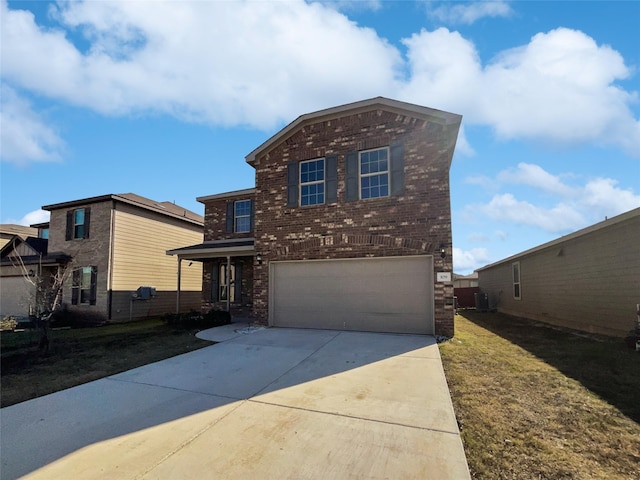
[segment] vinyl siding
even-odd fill
[[[640,236],[640,214],[628,219],[528,254],[524,254],[479,271],[479,282],[481,290],[489,294],[490,303],[505,313],[581,330],[618,336],[626,335],[634,327],[636,316],[636,304],[640,302],[640,251],[637,240]],[[514,300],[511,265],[516,261],[520,262],[521,300]]]
[[[191,225],[148,212],[144,212],[119,203],[118,209],[114,211],[114,232],[111,289],[115,291],[134,291],[141,286],[153,286],[159,291],[175,291],[177,286],[177,257],[167,256],[165,251],[187,245],[201,243],[203,238],[202,227]],[[201,292],[202,266],[198,261],[189,266],[183,262],[182,269],[181,290]]]

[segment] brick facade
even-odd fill
[[[438,272],[452,272],[452,250],[449,171],[461,118],[457,115],[379,98],[300,117],[249,155],[246,160],[256,169],[255,189],[251,191],[254,201],[254,229],[247,237],[254,238],[254,253],[262,255],[262,262],[252,264],[252,315],[258,323],[269,324],[269,263],[273,261],[426,255],[434,255],[433,279]],[[390,196],[378,198],[348,201],[346,194],[348,180],[346,171],[347,155],[382,147],[399,148],[402,152],[402,188],[396,191],[390,186]],[[322,205],[288,207],[289,163],[329,157],[335,160],[337,175],[337,198],[333,202],[329,195]],[[434,286],[434,324],[436,334],[452,336],[454,324],[453,284],[436,282]],[[225,231],[226,202],[235,199],[232,192],[228,195],[217,195],[205,204],[205,242],[236,237]],[[211,289],[211,265],[205,265],[204,292]],[[440,254],[441,245],[446,249],[444,259]]]
[[[253,238],[253,229],[246,233],[236,233],[227,229],[227,212],[230,204],[240,200],[254,200],[253,190],[242,191],[236,195],[229,194],[209,199],[205,198],[201,199],[205,207],[204,241],[209,242],[217,240],[234,239],[248,239]],[[241,296],[233,301],[230,306],[232,316],[249,318],[253,316],[253,256],[231,256],[231,261],[234,266],[240,265],[241,271]],[[221,263],[226,263],[226,255],[209,259],[203,262],[203,274],[201,308],[203,312],[211,309],[226,310],[227,302],[217,300],[213,281],[214,269],[218,270]]]
[[[453,144],[457,135],[457,126],[445,127],[437,123],[383,110],[376,110],[305,125],[256,159],[256,192],[255,251],[261,253],[264,259],[263,264],[254,268],[254,317],[265,324],[268,316],[268,261],[434,254],[434,279],[438,271],[452,272],[449,172]],[[345,198],[345,155],[350,152],[388,146],[400,142],[404,147],[405,192],[400,196],[347,202]],[[286,204],[287,192],[287,163],[324,157],[337,154],[338,168],[338,199],[336,203],[305,207],[288,208]],[[438,334],[453,335],[453,288],[451,284],[435,283],[435,330]],[[447,254],[443,260],[439,254],[440,244],[446,245]]]
[[[97,269],[96,302],[95,306],[86,304],[71,305],[72,289],[71,272],[69,272],[68,280],[64,282],[63,291],[63,302],[68,309],[88,313],[104,320],[108,319],[109,292],[107,286],[107,273],[109,269],[109,244],[111,237],[111,221],[112,201],[104,201],[104,202],[75,205],[72,209],[83,208],[91,208],[90,233],[90,238],[66,240],[65,235],[66,218],[68,209],[51,210],[50,225],[51,225],[47,249],[51,252],[63,252],[73,258],[73,268],[93,266]]]

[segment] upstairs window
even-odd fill
[[[324,159],[305,161],[300,163],[300,205],[304,206],[324,204],[325,200],[325,164]]]
[[[363,199],[385,197],[389,196],[389,157],[387,148],[379,149],[361,152],[359,161],[360,175],[360,198]]]
[[[251,228],[251,200],[243,200],[234,202],[234,233],[245,233],[250,232]]]
[[[66,240],[81,239],[89,238],[90,214],[90,208],[87,207],[78,209],[67,211]]]
[[[84,238],[85,222],[85,209],[78,209],[74,211],[74,231],[73,238],[77,239],[78,238]]]
[[[287,192],[286,203],[287,207],[294,207],[336,203],[338,199],[337,191],[338,177],[337,173],[338,155],[332,154],[319,159],[289,162],[287,166]]]
[[[250,233],[253,229],[253,200],[247,199],[248,200],[228,201],[226,204],[226,222],[225,229],[226,233]]]
[[[405,190],[404,181],[404,148],[402,143],[393,143],[387,147],[378,148],[360,151],[353,151],[346,154],[345,159],[346,169],[345,174],[345,198],[346,202],[379,198],[384,198],[403,195]]]

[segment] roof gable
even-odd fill
[[[382,97],[377,97],[370,99],[334,107],[302,115],[274,135],[255,149],[245,157],[246,161],[253,166],[257,158],[264,152],[270,149],[299,129],[308,124],[380,109],[427,120],[445,125],[460,124],[463,117],[456,114]]]
[[[48,242],[46,239],[41,239],[33,237],[27,237],[26,241],[16,234],[9,242],[0,249],[0,258],[6,258],[19,256],[24,257],[46,255]]]

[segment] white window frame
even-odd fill
[[[251,230],[251,200],[238,200],[234,202],[234,233],[249,233]],[[245,203],[249,203],[249,213],[242,215],[238,215],[237,211],[239,203]],[[238,219],[248,219],[248,224],[246,229],[240,230],[238,227]]]
[[[386,198],[390,196],[391,181],[390,160],[390,147],[378,148],[370,149],[358,152],[358,192],[360,200],[367,200],[379,198]],[[387,163],[387,169],[382,171],[373,172],[362,174],[362,160],[363,154],[367,154],[376,151],[382,151],[382,150],[386,151]],[[381,176],[386,174],[387,180],[387,195],[371,196],[363,198],[362,191],[363,193],[362,179],[372,177]]]
[[[302,207],[308,207],[317,205],[321,205],[325,204],[326,200],[326,162],[324,158],[317,158],[300,162],[299,167],[299,179],[299,202],[298,204]],[[309,181],[305,182],[302,181],[302,164],[312,163],[313,162],[322,162],[323,170],[323,176],[322,180]],[[314,203],[303,204],[303,188],[313,185],[318,185],[322,184],[322,196],[323,200],[322,202]]]
[[[511,263],[512,278],[513,284],[513,296],[515,300],[521,300],[522,293],[521,288],[521,276],[520,261]]]

